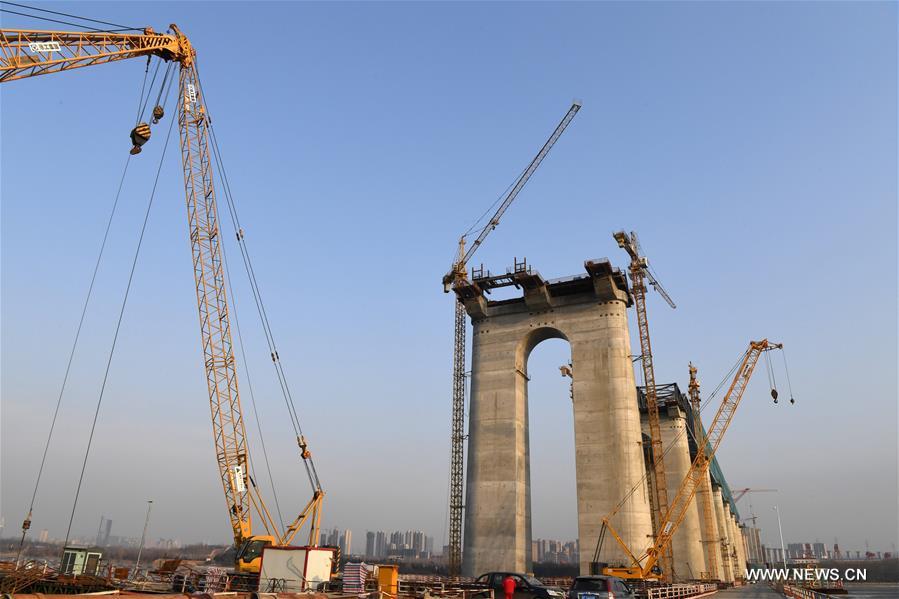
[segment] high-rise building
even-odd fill
[[[812,544],[812,554],[815,558],[822,559],[826,558],[826,549],[824,543],[820,542],[816,542]]]
[[[393,557],[411,559],[430,559],[434,554],[434,538],[419,530],[407,530],[390,532],[382,531],[367,531],[366,536],[366,546],[365,553],[366,557],[381,559],[387,557]]]
[[[367,531],[366,536],[366,542],[365,557],[371,558],[372,557],[376,557],[376,533],[371,531]]]
[[[381,558],[386,557],[389,549],[389,539],[386,532],[382,531],[378,531],[376,538],[376,557]]]
[[[328,531],[324,531],[322,534],[323,540],[323,544],[327,546],[334,547],[340,547],[340,533],[339,529],[335,528]]]
[[[766,560],[761,548],[760,535],[760,529],[755,527],[747,527],[742,528],[744,544],[746,551],[746,557],[748,562],[754,564],[761,563]]]
[[[46,543],[48,540],[48,536],[49,534],[47,529],[42,529],[39,534],[38,541],[42,543]]]
[[[351,554],[352,546],[352,533],[350,529],[346,529],[340,537],[339,546],[342,555],[346,556]]]
[[[105,522],[105,528],[102,540],[101,541],[100,546],[108,546],[111,534],[112,520],[108,518]]]
[[[547,539],[535,539],[532,543],[532,558],[535,562],[565,564],[566,563],[577,563],[579,560],[579,545],[578,541],[571,541],[563,542],[559,540]]]

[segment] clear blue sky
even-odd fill
[[[610,233],[621,228],[638,231],[656,270],[679,306],[672,312],[655,296],[649,305],[658,381],[686,383],[688,360],[696,363],[706,389],[714,388],[751,338],[765,336],[785,342],[797,405],[772,405],[760,373],[719,453],[731,485],[780,489],[752,500],[767,543],[777,538],[771,505],[780,504],[787,539],[891,550],[897,532],[897,9],[895,3],[81,3],[40,6],[130,25],[181,26],[195,44],[208,101],[287,373],[328,495],[323,524],[353,528],[358,549],[366,529],[420,528],[444,539],[448,472],[452,301],[439,287],[459,236],[527,164],[575,97],[583,100],[583,109],[475,260],[499,271],[523,255],[548,278],[580,273],[585,258],[606,256],[626,264]],[[12,534],[24,514],[84,293],[127,150],[144,64],[131,61],[2,86],[2,513]],[[177,146],[174,139],[165,163],[100,419],[74,531],[92,535],[102,514],[114,520],[113,534],[140,535],[145,499],[156,500],[150,536],[226,542],[229,532],[213,455]],[[36,508],[34,528],[62,537],[130,259],[166,131],[163,125],[132,164]],[[547,342],[533,354],[531,400],[535,537],[575,538],[573,448],[567,386],[556,369],[569,355],[564,342]],[[309,498],[243,278],[234,278],[256,392],[286,518]],[[4,14],[3,25],[42,28],[40,23]]]

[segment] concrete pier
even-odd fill
[[[683,520],[672,538],[672,552],[674,573],[677,580],[699,579],[702,572],[706,571],[706,564],[703,552],[699,506],[694,497],[686,512]],[[673,500],[677,490],[681,485],[689,470],[692,462],[690,455],[686,426],[685,415],[677,406],[669,406],[666,413],[662,414],[661,424],[662,430],[662,442],[665,452],[665,461],[667,485],[669,492],[669,500]]]
[[[729,583],[734,581],[732,565],[732,561],[730,555],[732,544],[725,514],[723,500],[720,487],[713,486],[713,504],[716,515],[719,533],[721,534],[720,554],[722,559],[719,562],[719,576],[722,581]]]
[[[696,495],[696,500],[701,522],[705,521],[703,494],[708,494],[710,513],[713,526],[711,531],[706,531],[704,526],[701,526],[702,542],[707,570],[713,578],[718,578],[722,576],[720,541],[722,536],[718,528],[717,519],[714,508],[714,498],[711,488],[711,476],[707,472],[705,481],[699,488]],[[710,552],[715,552],[714,556],[715,572],[711,572],[711,568],[710,564],[714,561],[709,556]],[[710,536],[706,536],[710,532]]]
[[[743,544],[742,534],[733,512],[728,512],[728,517],[733,545],[732,549],[736,556],[733,568],[734,577],[737,579],[745,578],[744,574],[746,565],[745,554]]]
[[[585,262],[586,275],[548,283],[526,267],[504,276],[478,279],[456,290],[473,322],[472,370],[463,564],[463,574],[472,577],[491,570],[526,572],[532,570],[531,535],[529,433],[527,398],[527,359],[536,345],[549,338],[566,339],[571,345],[579,542],[581,549],[580,571],[587,574],[604,516],[613,510],[633,486],[637,488],[611,522],[625,542],[639,552],[650,544],[652,532],[642,448],[626,308],[631,302],[624,275],[604,260]],[[508,284],[524,289],[524,297],[493,302],[486,299],[483,290]],[[627,563],[626,553],[608,536],[599,559],[611,563]]]

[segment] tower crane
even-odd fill
[[[451,458],[450,511],[450,531],[448,564],[450,576],[458,576],[461,570],[463,497],[465,368],[466,336],[465,309],[461,299],[457,297],[454,307],[454,333]],[[486,238],[498,225],[502,217],[582,106],[579,101],[574,101],[568,111],[544,145],[507,193],[498,208],[472,244],[465,250],[466,234],[459,239],[457,256],[451,268],[443,278],[444,292],[449,292],[467,282],[467,264]]]
[[[675,495],[670,507],[661,519],[658,533],[653,544],[637,556],[625,543],[610,522],[623,502],[607,516],[603,518],[602,527],[594,556],[594,563],[599,567],[598,561],[606,531],[610,533],[632,562],[626,566],[601,566],[602,573],[624,578],[637,579],[652,578],[661,555],[670,542],[686,514],[694,495],[707,476],[709,466],[731,422],[761,355],[774,349],[782,349],[782,344],[770,342],[766,339],[750,342],[731,383],[716,413],[706,436],[706,443],[698,447],[697,455]]]
[[[656,514],[653,520],[656,524],[655,535],[660,536],[662,515],[666,513],[669,507],[667,483],[657,395],[646,305],[646,280],[661,295],[671,308],[676,308],[676,305],[649,269],[648,259],[644,256],[636,232],[628,234],[622,231],[612,234],[619,246],[627,252],[631,259],[629,270],[632,282],[632,290],[637,318],[641,351],[641,364],[643,369],[645,394],[652,452]],[[672,558],[670,545],[666,545],[660,558],[664,577],[670,581],[674,575]]]
[[[164,35],[148,27],[137,33],[0,29],[0,83],[134,58],[156,57],[180,66],[177,116],[180,134],[182,161],[202,345],[218,466],[237,552],[236,565],[237,572],[258,573],[263,547],[290,545],[304,524],[309,523],[308,545],[318,546],[322,503],[324,495],[305,437],[299,433],[297,437],[299,452],[312,487],[312,497],[298,516],[282,530],[276,525],[250,473],[249,450],[238,388],[237,367],[233,350],[218,216],[209,139],[211,124],[196,66],[196,51],[189,40],[174,23]],[[134,154],[149,138],[150,127],[141,122],[131,133]],[[266,534],[255,534],[251,515],[255,511]],[[161,106],[153,114],[155,121],[163,117]],[[23,535],[30,523],[30,512],[23,526]],[[277,352],[272,352],[272,360],[278,362]]]
[[[732,492],[734,497],[734,502],[736,503],[746,495],[748,494],[766,492],[776,492],[779,490],[773,489],[763,489],[745,488],[737,489]]]

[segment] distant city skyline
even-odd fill
[[[434,538],[419,530],[395,531],[391,532],[379,530],[375,531],[368,530],[366,534],[364,556],[368,558],[382,559],[387,558],[428,559],[434,556]]]
[[[322,529],[320,541],[322,545],[338,547],[344,556],[357,555],[367,558],[379,558],[396,557],[418,559],[428,559],[432,557],[442,557],[444,548],[435,552],[435,539],[423,531],[410,529],[393,531],[366,530],[364,545],[353,545],[353,530],[329,526]],[[788,559],[839,559],[858,560],[894,557],[898,555],[896,546],[880,547],[871,545],[862,548],[841,545],[836,538],[832,544],[817,540],[811,542],[790,540],[784,541]],[[567,540],[534,538],[532,542],[532,553],[534,561],[558,564],[577,563],[579,555],[579,543],[577,539]],[[140,536],[104,535],[103,542],[91,542],[89,535],[74,535],[70,540],[70,545],[91,545],[101,547],[139,547]],[[227,543],[210,543],[206,541],[175,539],[149,536],[145,544],[147,548],[175,549],[194,544],[207,544],[213,546],[227,546]],[[783,559],[780,547],[761,543],[756,556],[752,548],[752,535],[745,535],[750,561],[764,552],[765,559],[776,562]],[[48,529],[42,529],[31,540],[41,543],[62,543],[62,538],[50,537]],[[16,539],[8,535],[0,521],[0,539]],[[100,522],[105,534],[107,525],[111,530],[111,519]],[[750,531],[752,527],[747,526],[745,530]]]

